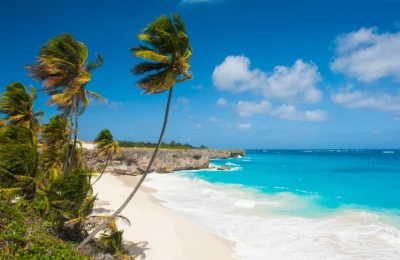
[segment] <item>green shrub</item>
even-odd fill
[[[74,248],[74,244],[65,242],[56,236],[57,222],[55,219],[56,214],[49,212],[44,219],[39,213],[42,209],[40,203],[30,202],[22,200],[15,204],[0,197],[0,259],[25,259],[30,260],[41,259],[91,259],[90,257],[77,253]]]

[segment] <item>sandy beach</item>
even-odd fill
[[[142,186],[122,214],[130,220],[131,226],[120,224],[119,227],[124,230],[124,236],[125,240],[137,243],[142,242],[132,250],[133,255],[136,259],[157,260],[161,259],[166,260],[196,260],[213,259],[224,260],[237,259],[232,256],[232,249],[234,243],[201,229],[193,223],[184,217],[162,206],[160,201],[154,198],[151,194],[155,190]],[[102,178],[94,186],[94,191],[98,196],[93,215],[111,215],[123,202],[129,194],[140,177],[108,174],[104,174]]]

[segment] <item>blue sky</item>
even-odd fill
[[[233,0],[131,1],[27,1],[16,0],[0,4],[0,56],[1,86],[17,81],[40,88],[40,83],[31,80],[22,66],[33,61],[39,49],[48,39],[66,31],[87,45],[92,60],[97,52],[105,56],[105,64],[94,73],[88,88],[105,96],[107,100],[106,104],[93,103],[80,118],[80,138],[91,141],[102,128],[109,128],[118,140],[156,141],[161,127],[167,94],[143,95],[135,85],[137,78],[128,72],[138,60],[132,57],[129,48],[138,44],[136,34],[155,18],[162,14],[179,13],[185,22],[194,51],[191,69],[194,79],[176,86],[165,141],[187,142],[196,145],[204,144],[210,147],[251,148],[400,148],[400,18],[398,14],[400,2],[384,0],[378,1],[299,1],[295,0],[275,1]],[[44,122],[55,113],[55,108],[43,105],[49,98],[41,93],[35,107],[45,109]]]

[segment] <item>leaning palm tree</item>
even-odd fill
[[[85,88],[91,78],[91,71],[103,64],[103,57],[97,53],[98,61],[87,63],[88,51],[87,47],[81,42],[76,41],[72,35],[64,33],[48,41],[40,50],[39,56],[37,58],[37,62],[26,66],[31,76],[39,81],[44,82],[44,89],[51,97],[49,105],[59,105],[59,110],[62,110],[68,114],[71,122],[73,121],[73,115],[75,112],[75,120],[74,143],[71,150],[67,145],[66,158],[70,160],[65,162],[64,173],[72,165],[77,141],[78,130],[79,102],[88,101],[86,94]],[[73,130],[71,126],[70,133],[70,140]],[[80,107],[87,107],[87,102]]]
[[[30,92],[28,92],[27,88],[22,84],[18,82],[14,82],[9,85],[5,87],[5,92],[2,93],[0,97],[0,114],[5,114],[4,122],[12,125],[21,126],[31,129],[37,133],[40,131],[40,127],[39,118],[43,115],[43,111],[35,112],[33,110],[34,106],[34,102],[37,98],[35,88],[31,86],[30,88]]]
[[[106,157],[106,162],[102,169],[100,176],[91,184],[93,185],[101,178],[105,170],[106,169],[111,158],[115,157],[121,154],[121,150],[119,146],[119,142],[115,141],[114,142],[113,136],[109,130],[107,129],[103,129],[97,136],[95,140],[95,153],[99,156]]]
[[[170,105],[172,97],[173,89],[174,84],[183,82],[192,78],[192,76],[188,71],[190,67],[189,62],[192,55],[192,48],[189,41],[183,21],[177,13],[169,17],[165,15],[158,18],[152,23],[151,23],[138,35],[138,39],[144,43],[131,49],[134,56],[145,59],[134,67],[132,71],[135,75],[144,75],[144,77],[137,82],[137,86],[145,91],[143,93],[156,94],[169,90],[169,94],[165,114],[164,121],[160,136],[155,150],[146,170],[138,183],[126,200],[121,206],[110,218],[97,228],[77,246],[78,251],[113,219],[121,213],[133,197],[141,185],[152,168],[152,165],[156,157],[164,135],[167,124]]]

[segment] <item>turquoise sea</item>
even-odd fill
[[[212,164],[218,166],[227,165],[231,167],[230,171],[207,170],[178,172],[171,175],[149,175],[150,181],[145,184],[157,189],[155,196],[165,201],[166,206],[184,215],[205,229],[235,242],[234,255],[241,259],[257,260],[272,259],[282,260],[345,259],[400,259],[400,150],[247,150],[245,158],[221,159],[212,160]]]

